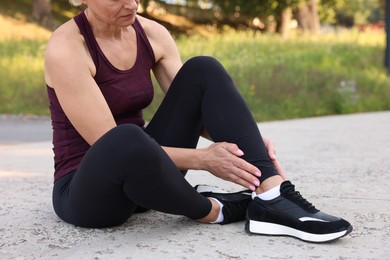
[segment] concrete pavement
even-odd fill
[[[342,216],[353,224],[354,230],[349,236],[328,244],[318,244],[306,243],[293,238],[249,235],[244,232],[244,222],[222,226],[198,224],[183,217],[153,212],[136,215],[120,227],[105,229],[86,229],[67,224],[58,219],[52,209],[51,202],[52,174],[51,127],[48,119],[0,115],[0,259],[390,259],[390,196],[388,187],[390,182],[390,112],[369,113],[269,122],[259,124],[264,136],[271,138],[276,146],[278,156],[288,176],[304,196],[318,208],[329,213]],[[187,177],[192,184],[205,183],[217,185],[231,191],[239,189],[236,185],[221,181],[206,173],[190,171]],[[208,146],[208,142],[202,139],[199,146]]]

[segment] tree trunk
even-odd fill
[[[320,32],[320,25],[318,11],[318,0],[311,0],[309,4],[310,16],[310,29],[313,34],[319,34]]]
[[[32,18],[36,21],[41,25],[50,29],[54,29],[54,20],[52,14],[51,4],[51,0],[33,0],[32,5]]]
[[[281,12],[280,18],[279,31],[283,39],[287,39],[289,35],[290,24],[291,20],[291,8],[287,7],[288,8],[284,8]]]
[[[311,1],[307,4],[303,4],[298,7],[296,13],[295,11],[295,16],[297,20],[299,28],[301,28],[301,29],[303,33],[310,32],[314,34],[318,34],[320,31],[320,25],[318,13],[318,0],[309,0]]]
[[[143,0],[141,3],[141,4],[143,8],[143,12],[147,14],[148,13],[147,9],[149,5],[150,0]]]
[[[307,5],[305,4],[303,4],[298,7],[296,13],[295,11],[295,16],[298,23],[299,28],[301,29],[303,33],[310,31],[310,11]]]
[[[277,22],[275,20],[274,16],[268,16],[265,21],[265,26],[264,31],[268,33],[272,33],[276,32]]]

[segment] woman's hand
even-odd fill
[[[222,179],[236,183],[250,189],[250,190],[254,191],[256,187],[260,185],[258,177],[262,175],[259,169],[251,164],[240,158],[244,153],[239,149],[237,145],[230,143],[223,142],[221,143],[215,143],[206,148],[202,149],[205,151],[203,158],[202,157],[203,166],[202,168],[210,172],[214,175]]]
[[[286,181],[286,177],[282,168],[279,162],[276,157],[276,151],[274,146],[271,140],[266,138],[263,138],[263,141],[265,145],[268,152],[269,156],[273,163],[277,171],[284,181],[285,179]]]

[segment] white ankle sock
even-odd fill
[[[224,221],[224,217],[222,211],[222,209],[224,205],[218,200],[214,198],[210,198],[217,202],[220,206],[220,209],[218,217],[214,222],[210,222],[211,224],[220,223]]]
[[[260,199],[265,200],[271,200],[279,196],[280,196],[280,185],[277,186],[263,193],[257,195]]]

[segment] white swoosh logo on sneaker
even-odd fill
[[[309,221],[327,222],[330,222],[322,219],[321,219],[309,217],[302,217],[298,219],[302,222]]]

